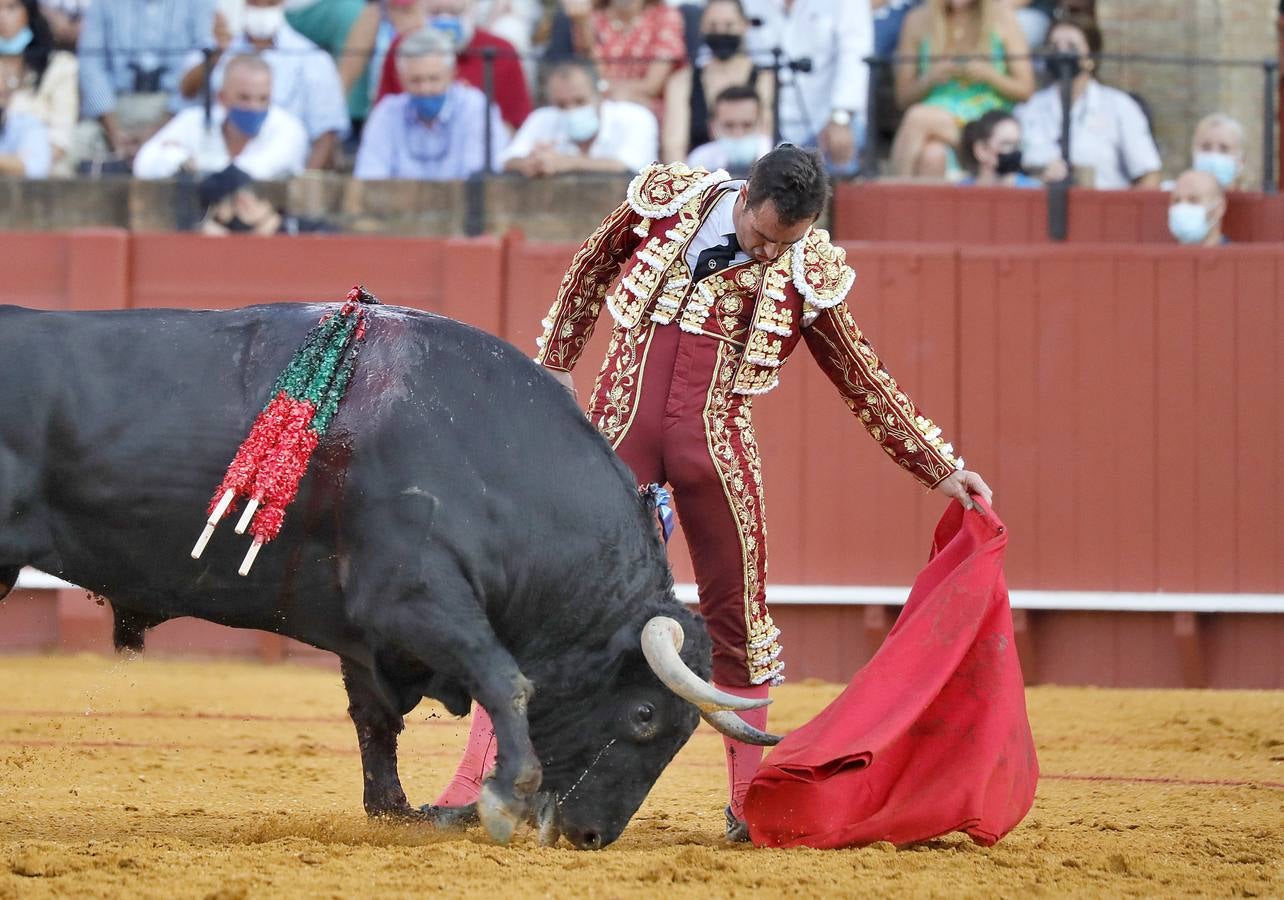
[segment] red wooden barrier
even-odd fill
[[[1041,190],[868,182],[838,185],[834,195],[833,232],[842,241],[939,241],[966,244],[1003,245],[1048,243],[1046,193]],[[1070,195],[1068,238],[1071,243],[1159,244],[1176,245],[1167,229],[1168,194],[1158,191],[1098,191],[1075,188]],[[1235,242],[1258,243],[1284,241],[1284,196],[1244,192],[1230,194],[1224,231]]]
[[[1014,588],[1278,593],[1284,591],[1284,513],[1279,512],[1284,451],[1284,340],[1284,257],[1275,246],[1188,250],[1168,246],[848,243],[858,277],[850,302],[856,318],[893,373],[997,489],[997,506],[1013,531],[1007,575]],[[223,306],[296,298],[333,299],[361,280],[387,300],[442,312],[487,328],[532,353],[539,325],[575,247],[511,239],[445,240],[368,238],[208,239],[195,236],[77,233],[0,235],[9,257],[21,261],[0,286],[0,301],[57,309],[158,305]],[[886,462],[800,347],[778,390],[756,403],[767,488],[772,584],[906,584],[919,569],[942,502]],[[1190,616],[1177,638],[1170,614],[1029,613],[1025,642],[1040,649],[1029,665],[1037,678],[1177,685],[1190,676],[1173,640],[1200,659],[1211,685],[1284,685],[1284,658],[1273,652],[1280,617]],[[882,610],[781,607],[777,618],[798,631],[788,639],[792,673],[842,677],[863,659],[889,624]],[[23,646],[71,649],[105,646],[106,613],[74,591],[9,601],[0,635],[25,634]],[[160,628],[153,643],[163,651],[199,646],[277,658],[298,655],[298,647],[181,622]],[[606,313],[575,377],[586,400],[611,327]],[[1101,200],[1095,207],[1116,215],[1120,235],[1143,221],[1128,211],[1148,202],[1139,194]],[[690,565],[679,537],[673,552],[677,580],[691,581]],[[1266,653],[1279,671],[1242,657]],[[51,631],[44,621],[50,603],[61,623]],[[1106,640],[1096,618],[1119,623]],[[1066,640],[1080,632],[1097,651]]]
[[[1284,262],[1277,247],[1235,247],[1203,251],[1085,246],[962,250],[959,283],[961,447],[972,463],[995,480],[998,507],[1015,535],[1009,549],[1009,583],[1020,587],[1223,592],[1284,590],[1284,545],[1276,503],[1281,486],[1277,462],[1284,454],[1284,392],[1279,375],[1284,324],[1277,315]]]

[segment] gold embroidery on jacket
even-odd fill
[[[765,603],[766,547],[766,530],[760,458],[748,403],[736,399],[732,389],[737,366],[737,355],[729,344],[720,342],[715,371],[703,410],[707,445],[737,527],[742,557],[748,676],[751,684],[782,683],[784,663],[780,658],[779,630],[775,627]]]

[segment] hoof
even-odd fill
[[[476,808],[481,821],[491,838],[498,844],[505,845],[509,843],[513,834],[523,817],[501,798],[490,781],[482,789]]]
[[[443,806],[434,806],[430,804],[424,804],[419,811],[420,815],[437,829],[443,831],[462,831],[470,826],[478,824],[479,820],[477,804],[471,804],[459,807]]]

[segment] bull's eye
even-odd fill
[[[647,724],[651,722],[654,716],[654,708],[651,704],[643,703],[636,708],[634,714],[636,721],[642,724]]]

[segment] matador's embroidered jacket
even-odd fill
[[[750,259],[694,282],[685,257],[689,245],[723,193],[734,188],[727,174],[679,165],[650,166],[631,182],[626,201],[607,217],[576,254],[544,323],[535,361],[553,370],[570,371],[576,364],[605,304],[615,322],[607,355],[598,378],[590,413],[597,427],[642,478],[635,444],[643,442],[636,432],[648,430],[642,383],[668,377],[660,373],[648,376],[649,360],[663,357],[678,331],[696,337],[697,357],[710,372],[665,389],[700,392],[687,406],[700,412],[703,423],[687,440],[707,444],[711,469],[722,482],[723,510],[708,512],[706,532],[717,531],[729,505],[735,534],[719,541],[739,544],[733,559],[743,564],[742,596],[709,603],[700,570],[701,606],[714,638],[714,675],[733,684],[718,655],[737,655],[750,684],[781,681],[778,636],[765,607],[765,536],[759,459],[749,411],[754,397],[776,387],[781,366],[802,339],[868,432],[894,461],[930,488],[964,465],[933,423],[921,415],[866,342],[844,302],[855,278],[842,249],[832,246],[825,231],[813,228],[789,251],[769,264]],[[692,510],[683,506],[683,486],[670,476],[689,543],[692,537]],[[716,558],[718,550],[693,547],[693,557]],[[720,641],[718,620],[725,606],[725,640]]]
[[[707,333],[735,344],[742,351],[732,355],[732,393],[747,396],[770,392],[779,382],[778,370],[803,336],[820,366],[871,435],[897,463],[930,488],[964,465],[933,423],[919,413],[863,337],[844,302],[856,275],[845,261],[845,251],[830,244],[826,231],[814,228],[786,254],[769,265],[750,260],[697,283],[693,292],[685,253],[728,174],[678,165],[651,165],[630,184],[627,201],[614,211],[576,254],[543,325],[536,362],[554,370],[571,371],[590,337],[604,301],[618,328],[633,330],[646,321],[664,324],[676,321],[684,331]],[[601,424],[609,439],[626,423],[610,421]],[[609,298],[606,293],[623,267],[624,278]],[[610,359],[602,372],[609,377]]]

